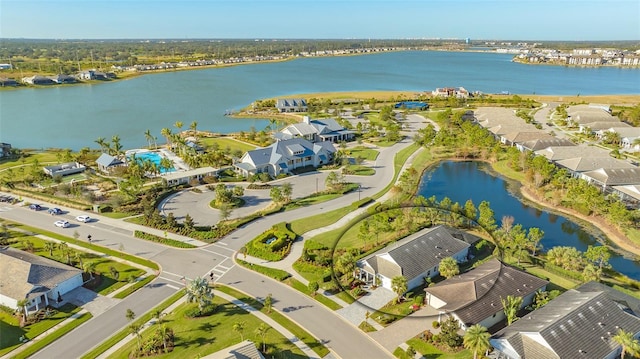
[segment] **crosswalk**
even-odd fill
[[[217,251],[204,248],[199,248],[198,250],[210,253],[214,256],[214,260],[216,260],[217,264],[202,276],[214,284],[216,282],[231,269],[235,265],[231,257],[235,251],[224,247],[216,246]],[[193,279],[180,274],[174,273],[164,270],[161,274],[159,278],[174,284],[166,285],[177,290],[185,286],[189,280]],[[221,252],[228,252],[227,254],[219,253]],[[215,248],[211,246],[207,248]]]

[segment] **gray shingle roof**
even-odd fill
[[[497,260],[493,259],[481,265],[462,274],[446,280],[424,290],[447,304],[439,309],[454,313],[468,326],[475,324],[503,310],[501,300],[509,295],[524,297],[548,285],[547,281],[506,265]]]
[[[100,157],[96,160],[96,164],[106,167],[122,164],[123,162],[115,157],[105,153],[102,153]]]
[[[582,172],[595,170],[601,168],[634,168],[634,166],[628,162],[608,156],[609,157],[581,157],[565,159],[556,161],[556,164],[576,172]]]
[[[610,168],[611,169],[603,168],[586,172],[583,175],[608,186],[619,185],[633,185],[640,184],[640,168],[635,167],[633,168],[616,168],[618,169]]]
[[[451,234],[447,227],[443,226],[439,226],[433,228],[427,229],[412,235],[366,257],[362,261],[366,262],[379,273],[388,278],[392,278],[398,275],[402,275],[410,280],[430,269],[438,265],[443,258],[452,256],[470,246],[467,242],[456,238]],[[386,253],[395,263],[391,262],[383,257]]]
[[[496,334],[492,338],[492,342],[503,343],[508,341],[523,359],[552,358],[604,358],[619,347],[611,338],[617,333],[619,328],[635,334],[640,332],[640,318],[625,311],[625,307],[612,300],[606,292],[580,292],[576,290],[569,290],[553,300],[543,307],[532,312]],[[553,356],[543,355],[545,346],[553,352]]]
[[[533,151],[541,150],[553,146],[575,146],[575,144],[569,140],[564,138],[548,138],[546,139],[541,139],[528,141],[523,143],[522,146],[527,149]]]
[[[576,146],[552,146],[536,151],[536,155],[544,155],[547,159],[555,161],[564,159],[580,157],[609,157],[609,151],[598,147],[580,145]]]
[[[76,268],[59,263],[55,261],[20,250],[9,247],[0,247],[0,272],[2,275],[0,278],[0,289],[3,295],[18,300],[30,297],[29,294],[50,290],[56,285],[73,277],[82,272]]]

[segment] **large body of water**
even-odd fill
[[[537,227],[545,231],[545,235],[541,243],[545,250],[557,246],[570,246],[584,252],[589,245],[599,245],[598,238],[587,232],[577,224],[561,216],[557,215],[528,206],[512,195],[508,189],[508,182],[487,172],[487,164],[476,162],[456,162],[448,161],[442,163],[426,172],[422,180],[419,190],[419,194],[427,198],[435,195],[439,201],[448,196],[453,202],[457,202],[463,205],[470,198],[477,207],[482,201],[488,201],[495,214],[497,225],[500,225],[501,218],[506,215],[513,216],[515,224],[520,224],[525,228]],[[614,269],[634,279],[640,279],[640,263],[626,258],[615,253],[609,261]]]
[[[259,130],[269,123],[264,120],[236,120],[223,116],[229,110],[238,110],[258,99],[289,96],[302,93],[345,91],[391,90],[404,91],[430,91],[437,87],[462,86],[469,90],[490,93],[508,92],[522,94],[576,95],[611,94],[640,94],[640,69],[608,68],[584,68],[520,64],[511,62],[512,55],[489,53],[413,51],[342,57],[303,58],[285,62],[244,65],[232,67],[150,74],[126,80],[100,84],[63,86],[51,88],[31,88],[0,92],[0,142],[7,142],[18,148],[42,148],[53,147],[78,149],[86,146],[98,148],[94,142],[99,136],[108,139],[118,134],[125,148],[134,148],[148,144],[143,133],[148,129],[161,140],[160,129],[181,120],[187,128],[192,121],[197,121],[199,129],[224,133],[249,130],[253,126]]]

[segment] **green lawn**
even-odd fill
[[[376,171],[373,168],[362,165],[347,165],[344,169],[345,173],[351,175],[370,176],[374,175]]]
[[[369,148],[363,146],[359,146],[351,149],[348,149],[345,151],[347,155],[351,156],[351,157],[355,158],[359,157],[365,160],[371,161],[375,161],[379,155],[379,151]]]
[[[243,333],[244,339],[250,339],[260,345],[262,338],[253,332],[263,321],[221,298],[215,297],[213,301],[217,308],[215,313],[206,317],[190,319],[185,317],[185,312],[196,304],[185,304],[181,305],[163,319],[167,327],[173,329],[175,336],[175,347],[172,353],[154,356],[158,358],[180,357],[185,358],[195,358],[207,355],[241,342],[241,334],[233,329],[234,323],[245,322]],[[268,347],[272,348],[269,357],[280,358],[305,358],[303,352],[290,342],[280,333],[272,329],[267,332],[265,339]],[[109,357],[111,358],[127,358],[136,344],[135,339]],[[152,331],[148,330],[141,335],[145,339],[152,335],[155,328],[151,327]]]
[[[19,318],[0,310],[0,357],[20,346],[19,338],[24,335],[27,339],[32,339],[52,327],[61,322],[80,310],[80,308],[70,304],[65,304],[50,317],[42,320],[39,322],[28,326],[24,328],[19,328]]]
[[[252,150],[256,148],[254,145],[236,140],[230,137],[217,137],[215,138],[202,138],[198,141],[204,146],[209,147],[214,146],[214,143],[218,145],[220,149],[224,150],[228,147],[232,152],[239,149],[242,153]]]
[[[446,353],[429,343],[427,343],[419,339],[413,339],[407,340],[407,344],[411,346],[419,353],[423,355],[423,357],[430,359],[469,359],[473,358],[473,352],[466,349],[455,353]]]
[[[300,235],[301,235],[311,230],[327,226],[337,221],[354,210],[350,207],[345,207],[330,212],[317,215],[296,220],[290,223],[291,230]]]

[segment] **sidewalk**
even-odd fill
[[[286,337],[290,342],[294,344],[309,358],[319,359],[319,356],[314,352],[305,344],[284,327],[272,319],[267,315],[261,312],[247,304],[227,294],[214,290],[214,295],[224,299],[245,310],[255,316]],[[130,334],[119,342],[97,357],[97,359],[105,359],[131,341],[135,339],[135,335]],[[166,309],[163,314],[171,313],[178,306],[186,302],[186,296],[177,301]],[[155,319],[152,319],[143,325],[143,330],[155,324]]]

